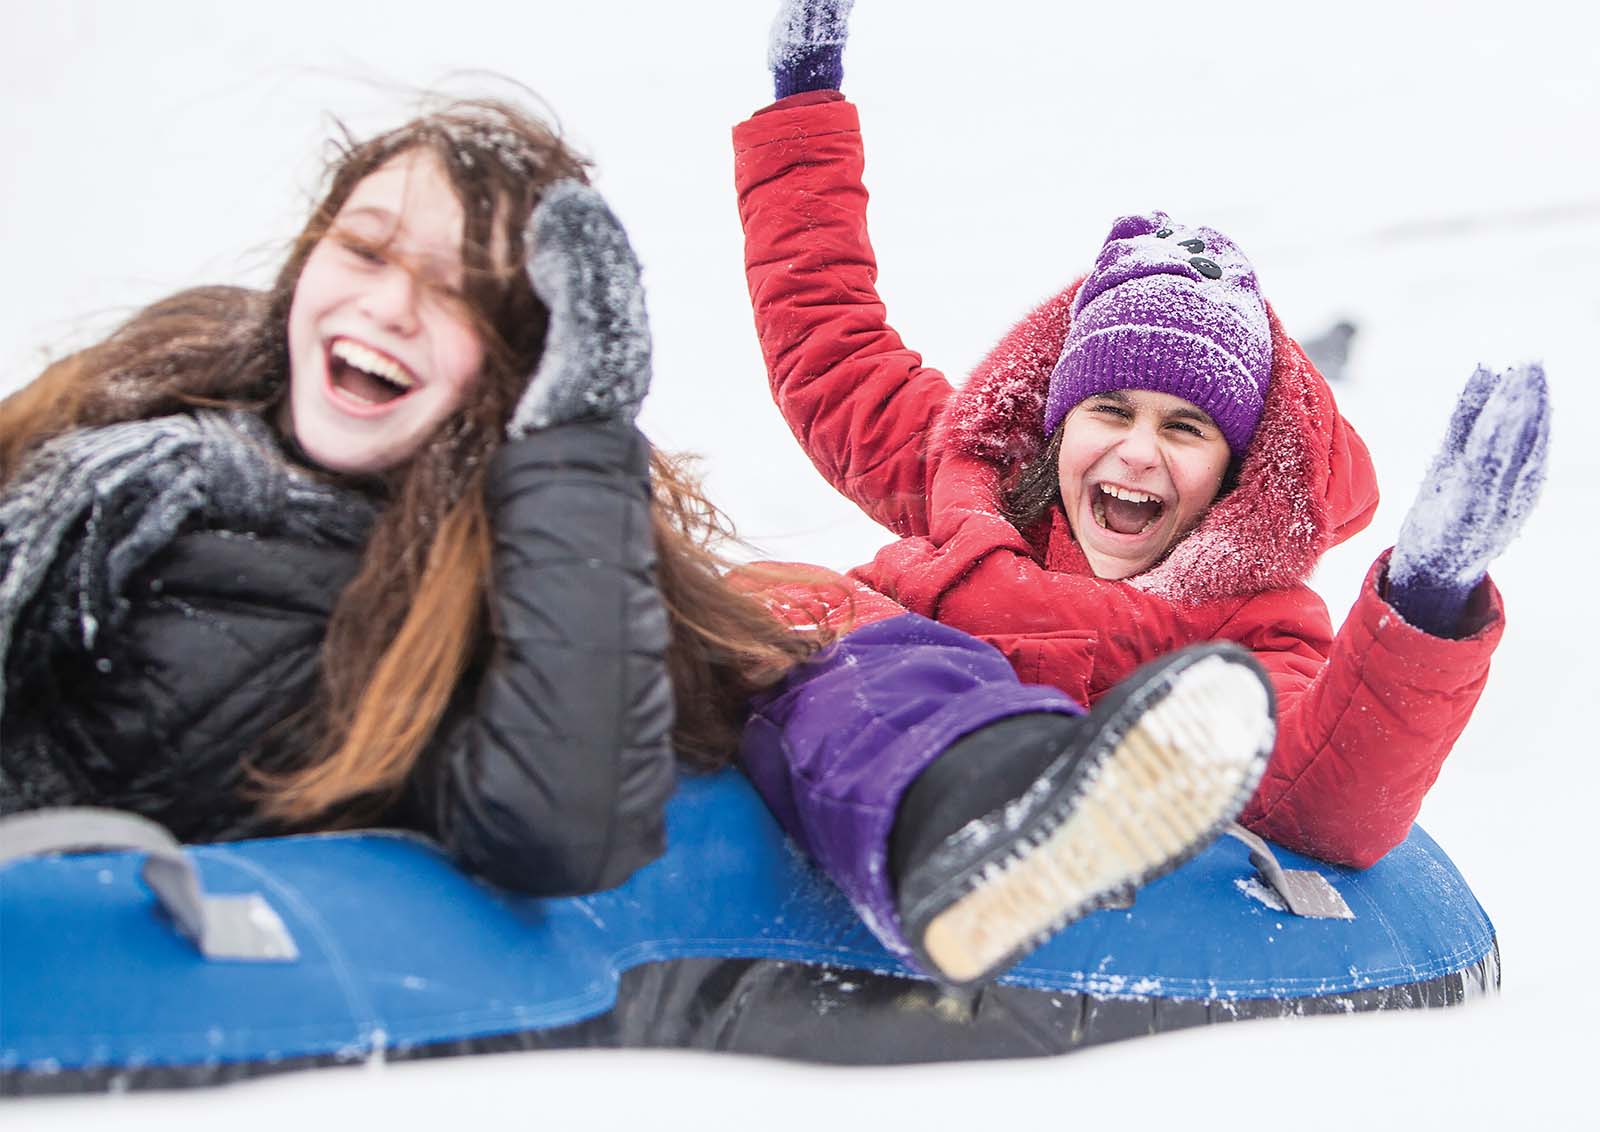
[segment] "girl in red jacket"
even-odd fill
[[[741,752],[747,769],[787,828],[836,879],[886,945],[955,983],[992,975],[1051,930],[1187,859],[1233,818],[1285,846],[1344,864],[1368,866],[1401,841],[1479,696],[1504,617],[1486,567],[1520,528],[1542,478],[1549,410],[1538,367],[1473,376],[1394,551],[1377,561],[1339,632],[1306,580],[1321,553],[1368,523],[1378,499],[1368,452],[1337,411],[1328,387],[1262,299],[1252,266],[1226,236],[1155,213],[1117,220],[1088,274],[1036,309],[1003,340],[959,391],[902,345],[875,294],[856,110],[838,93],[848,0],[788,0],[774,29],[771,57],[779,101],[735,129],[736,172],[751,299],[777,405],[826,478],[900,537],[852,575],[854,629],[759,703]],[[772,599],[781,609],[827,599],[789,587]]]

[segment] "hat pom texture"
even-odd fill
[[[1235,458],[1245,452],[1260,420],[1272,368],[1272,333],[1253,267],[1230,239],[1210,228],[1180,226],[1162,212],[1120,218],[1114,225],[1094,266],[1074,296],[1069,334],[1051,375],[1043,413],[1043,435],[1051,435],[1073,407],[1088,397],[1113,390],[1140,389],[1176,395],[1202,408],[1217,424]]]

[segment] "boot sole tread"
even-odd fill
[[[1247,802],[1264,770],[1275,732],[1269,691],[1252,668],[1216,654],[1205,656],[1133,697],[1101,732],[1102,747],[1050,805],[1033,836],[1019,840],[1011,852],[971,872],[969,890],[931,917],[921,937],[922,950],[945,979],[963,984],[981,980],[1065,925],[1127,891],[1177,867],[1207,845]]]

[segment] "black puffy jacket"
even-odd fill
[[[663,806],[673,787],[672,698],[664,661],[669,625],[654,582],[647,442],[632,426],[607,421],[550,428],[501,447],[487,481],[494,538],[491,642],[458,687],[442,723],[386,821],[432,834],[465,867],[507,887],[550,896],[611,888],[664,847]],[[0,809],[71,803],[129,808],[164,823],[182,840],[215,840],[284,832],[258,816],[247,792],[246,759],[272,769],[297,763],[283,736],[316,691],[323,638],[334,603],[358,568],[361,546],[316,544],[278,536],[199,528],[182,534],[128,583],[126,615],[90,654],[66,651],[9,665],[3,779],[18,793]]]

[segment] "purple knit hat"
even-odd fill
[[[1073,407],[1093,394],[1122,389],[1140,389],[1177,395],[1204,409],[1217,423],[1235,458],[1245,451],[1260,419],[1271,370],[1271,337],[1266,309],[1251,264],[1228,238],[1209,228],[1184,228],[1159,211],[1145,216],[1126,216],[1117,221],[1075,299],[1069,333],[1052,375],[1044,411],[1045,436],[1050,436]]]

